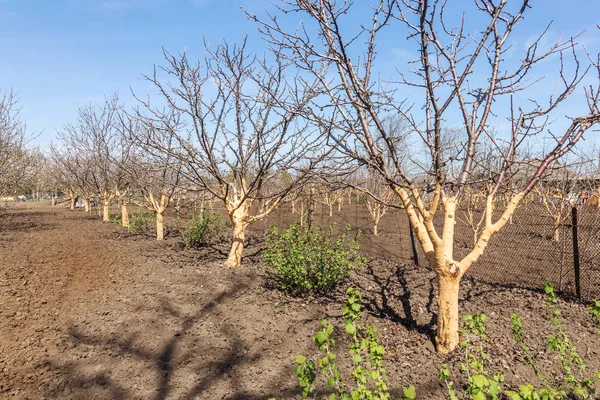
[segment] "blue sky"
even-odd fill
[[[0,88],[12,88],[19,93],[22,114],[31,130],[43,133],[38,140],[41,144],[53,140],[56,129],[75,118],[78,105],[101,102],[105,96],[117,92],[128,100],[130,86],[141,92],[147,87],[140,78],[142,72],[151,73],[154,64],[162,64],[162,46],[175,54],[186,48],[191,55],[202,55],[202,37],[213,43],[222,38],[232,41],[239,40],[245,33],[251,37],[250,44],[260,51],[261,40],[253,25],[240,10],[241,6],[258,15],[264,7],[273,8],[268,0],[15,0],[0,0]],[[547,21],[555,20],[551,33],[556,36],[561,32],[568,36],[586,28],[587,32],[582,40],[598,52],[600,31],[594,29],[596,23],[600,23],[600,1],[594,0],[536,0],[522,25],[516,43],[526,43]],[[389,54],[390,60],[402,53],[405,41],[403,37]]]

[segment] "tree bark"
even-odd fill
[[[378,222],[375,222],[373,229],[373,234],[376,236],[378,236]]]
[[[129,216],[127,204],[125,201],[122,201],[121,204],[121,213],[122,221],[121,223],[123,227],[128,228],[129,226]]]
[[[109,221],[110,213],[110,201],[106,200],[104,200],[103,203],[103,222],[107,222]]]
[[[438,308],[437,335],[435,339],[436,343],[437,351],[441,353],[448,353],[454,350],[459,343],[459,336],[458,332],[459,324],[459,296],[460,276],[444,275],[438,274],[437,278],[439,291],[438,300]]]
[[[88,213],[91,211],[90,206],[90,199],[88,198],[84,198],[84,210],[87,214]]]
[[[70,209],[73,210],[75,209],[75,196],[71,196],[70,199]]]
[[[162,212],[157,212],[156,215],[156,239],[162,241],[160,240],[164,240],[164,217]]]
[[[243,221],[236,219],[232,218],[233,230],[233,240],[231,249],[228,258],[225,263],[226,266],[233,267],[237,267],[241,266],[241,260],[243,251],[245,236],[245,227]]]

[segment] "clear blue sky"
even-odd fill
[[[255,49],[260,50],[261,40],[253,25],[240,10],[240,5],[258,15],[264,7],[272,8],[269,0],[0,0],[0,87],[13,89],[19,93],[23,116],[31,130],[44,133],[39,137],[40,144],[54,139],[55,130],[76,117],[77,105],[100,102],[106,96],[118,91],[127,100],[130,86],[137,90],[144,88],[139,75],[151,72],[154,64],[162,64],[162,46],[175,53],[187,48],[192,55],[200,55],[202,51],[202,37],[213,43],[222,38],[233,41],[248,33]],[[520,37],[524,43],[547,22],[554,19],[553,33],[563,32],[567,35],[586,29],[586,36],[582,39],[597,51],[600,40],[600,31],[594,28],[600,21],[600,0],[537,0],[527,16]],[[402,37],[398,48],[400,52],[405,41]]]

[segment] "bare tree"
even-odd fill
[[[0,194],[7,194],[14,195],[20,188],[22,181],[25,177],[23,173],[29,166],[31,161],[30,157],[30,152],[26,146],[32,138],[27,133],[25,124],[20,117],[20,111],[16,94],[12,91],[5,91],[0,88]]]
[[[299,118],[306,100],[298,98],[293,79],[286,80],[286,66],[278,59],[269,60],[246,53],[246,40],[239,47],[221,43],[213,51],[206,47],[206,58],[193,63],[189,61],[186,54],[175,56],[165,52],[166,65],[145,78],[158,89],[168,108],[158,110],[152,106],[149,99],[138,99],[143,103],[146,115],[138,114],[150,126],[170,120],[164,129],[175,145],[168,152],[183,163],[183,172],[187,180],[212,194],[224,204],[233,228],[232,246],[226,262],[227,266],[241,266],[246,228],[271,213],[291,191],[305,180],[315,161],[308,158],[323,146],[322,134],[309,132],[305,121]],[[283,171],[295,171],[288,182],[277,179]],[[161,143],[147,140],[156,152],[166,152]],[[177,121],[164,115],[177,114]],[[158,78],[160,73],[166,73],[165,79]]]
[[[368,190],[369,195],[366,196],[364,204],[369,213],[374,224],[373,227],[373,234],[377,236],[379,233],[379,223],[393,205],[394,200],[397,198],[392,190],[385,183],[380,175],[371,173],[367,175],[367,181],[361,186]]]
[[[164,113],[161,120],[154,120],[146,118],[128,117],[123,118],[121,126],[125,141],[130,142],[127,146],[127,157],[123,156],[119,164],[119,169],[128,177],[123,180],[129,183],[128,187],[120,192],[131,194],[131,198],[123,196],[124,200],[146,208],[154,213],[156,224],[156,240],[164,240],[164,216],[177,192],[182,190],[181,179],[183,164],[181,155],[177,156],[176,142],[170,132],[171,127],[178,124],[176,113]],[[143,201],[136,200],[135,192],[140,193]],[[122,212],[128,218],[126,207]],[[161,151],[154,151],[157,147]]]
[[[577,55],[575,38],[560,40],[545,48],[547,29],[529,45],[519,61],[511,52],[516,52],[513,32],[531,5],[528,0],[514,2],[483,0],[469,2],[426,0],[385,0],[366,2],[323,0],[280,0],[278,8],[287,15],[256,22],[258,27],[281,57],[287,57],[321,83],[319,95],[313,98],[311,119],[331,131],[330,141],[351,159],[379,173],[401,200],[431,267],[436,273],[439,292],[436,343],[439,352],[451,352],[459,342],[459,284],[462,277],[484,252],[492,236],[507,223],[521,200],[533,189],[548,166],[571,150],[585,132],[600,121],[596,91],[587,90],[588,110],[568,120],[567,126],[550,125],[562,104],[573,92],[586,74]],[[471,251],[463,259],[455,259],[453,249],[457,207],[466,188],[474,184],[486,186],[485,225]],[[494,212],[495,200],[520,162],[518,150],[534,136],[549,131],[551,144],[530,161],[533,172],[521,186],[512,188],[510,200]],[[406,37],[415,57],[404,65],[396,64],[394,71],[378,66],[377,55],[392,53],[386,46],[398,39]],[[472,174],[483,137],[492,142],[500,164],[486,166],[493,171],[485,182],[479,182]],[[409,124],[411,133],[408,143],[423,152],[410,151],[390,134],[383,122],[391,114],[399,115]],[[536,84],[549,85],[548,79],[540,81],[536,67],[542,60],[558,66],[556,90],[542,99],[534,89]],[[457,151],[443,151],[449,131],[459,138]],[[289,30],[289,19],[297,15],[305,20],[297,29]],[[507,126],[500,135],[489,128],[499,121]],[[434,216],[443,213],[443,224],[435,226]],[[473,20],[480,24],[479,29],[471,25]],[[305,89],[314,94],[314,86]]]
[[[334,208],[337,204],[338,208],[345,195],[341,188],[331,187],[326,186],[321,188],[320,198],[322,203],[328,207],[329,212],[329,216],[332,217]]]
[[[120,172],[115,163],[115,153],[119,154],[121,150],[121,145],[118,127],[119,119],[119,114],[122,110],[118,97],[115,95],[109,98],[100,106],[86,105],[79,108],[77,122],[67,124],[57,133],[64,149],[71,157],[66,165],[70,166],[70,171],[79,182],[79,188],[86,201],[86,211],[89,211],[89,201],[92,195],[98,195],[102,204],[102,217],[105,222],[109,221],[110,204],[116,196],[120,183]]]
[[[572,173],[567,166],[562,166],[557,168],[553,168],[535,187],[535,192],[539,197],[544,207],[546,216],[550,217],[553,221],[552,238],[557,243],[560,239],[560,228],[569,217],[571,213],[571,208],[577,204],[578,197],[577,193],[572,193],[573,185],[573,179],[577,178],[576,174]]]
[[[85,212],[90,212],[90,204],[93,193],[89,183],[89,178],[90,172],[88,168],[89,164],[84,154],[78,153],[76,149],[68,145],[62,143],[59,145],[52,145],[50,149],[51,154],[54,165],[55,177],[56,182],[65,192],[70,197],[70,210],[75,209],[76,198],[80,196],[84,201]]]

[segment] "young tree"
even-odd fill
[[[19,185],[22,183],[21,178],[25,178],[25,176],[20,175],[30,164],[29,150],[25,147],[31,138],[26,132],[26,125],[20,118],[20,111],[15,93],[11,91],[5,91],[0,88],[0,194],[8,194],[12,195],[19,190]]]
[[[567,221],[571,213],[572,206],[576,205],[576,201],[572,201],[573,199],[571,191],[573,185],[572,178],[576,178],[572,172],[570,177],[568,167],[564,166],[561,168],[555,168],[535,186],[535,192],[540,198],[546,212],[546,216],[550,217],[553,221],[552,238],[557,243],[560,239],[560,228],[565,221]]]
[[[124,147],[128,149],[118,162],[119,169],[124,176],[123,181],[128,183],[126,188],[120,190],[123,200],[146,208],[154,213],[156,225],[156,240],[164,240],[164,216],[177,192],[182,190],[181,179],[183,164],[182,157],[175,156],[177,151],[175,142],[169,132],[171,127],[178,124],[178,117],[176,113],[163,113],[160,120],[141,118],[139,112],[136,117],[127,116],[122,118],[121,127],[123,136],[122,141],[127,143]],[[122,203],[122,212],[123,218],[128,218],[126,203]],[[135,190],[142,194],[143,201],[137,201],[133,195]],[[154,150],[160,147],[160,151]]]
[[[589,109],[569,119],[566,126],[550,125],[561,105],[574,91],[585,74],[575,51],[575,38],[557,42],[544,49],[548,29],[530,44],[519,61],[512,52],[517,52],[513,32],[531,5],[528,0],[513,2],[490,0],[459,1],[415,0],[385,0],[366,2],[323,0],[280,0],[279,7],[284,13],[256,23],[275,50],[321,81],[319,95],[314,97],[311,119],[330,130],[330,139],[339,151],[381,175],[391,189],[400,197],[429,263],[436,274],[438,287],[437,350],[450,353],[458,344],[459,309],[458,304],[460,279],[484,252],[491,238],[507,223],[521,199],[533,189],[548,166],[571,150],[585,132],[600,121],[596,91],[586,92]],[[453,250],[457,206],[470,185],[486,185],[485,225],[471,251],[463,259],[456,259]],[[495,201],[519,161],[518,149],[531,138],[549,131],[552,144],[531,161],[533,172],[521,186],[512,188],[510,200],[494,211]],[[501,163],[486,167],[494,171],[484,183],[471,175],[483,137],[490,140]],[[420,153],[408,153],[405,144],[395,140],[382,122],[391,114],[399,115],[410,125],[410,147],[425,149]],[[394,52],[385,46],[395,46],[398,38],[406,38],[414,59],[387,69],[385,61],[379,67],[377,56]],[[557,62],[558,75],[556,92],[542,99],[535,89],[536,84],[549,84],[548,80],[540,80],[536,67],[543,59],[547,66]],[[460,151],[451,156],[443,151],[449,131],[459,139]],[[290,19],[297,15],[305,20],[297,29],[289,30]],[[498,133],[489,128],[500,120],[508,128]],[[434,224],[434,217],[443,213],[441,226]],[[314,86],[306,89],[314,93]]]
[[[89,202],[92,195],[98,195],[102,203],[102,216],[104,223],[109,220],[110,205],[115,196],[121,182],[119,178],[120,171],[115,164],[115,154],[121,153],[121,143],[118,129],[119,115],[122,110],[117,95],[107,99],[101,106],[88,105],[79,107],[77,123],[66,124],[58,133],[64,150],[71,156],[71,160],[67,163],[71,172],[79,182],[79,188],[86,202],[86,211],[89,211]]]
[[[362,186],[368,190],[368,196],[366,196],[364,204],[370,215],[374,224],[373,227],[373,234],[378,237],[379,231],[379,223],[392,206],[395,199],[397,199],[393,191],[385,183],[379,174],[368,174],[367,182]]]
[[[334,208],[337,203],[338,207],[343,198],[345,194],[340,188],[333,188],[324,187],[320,196],[321,200],[323,204],[327,205],[329,212],[329,216],[332,217]]]
[[[232,246],[226,262],[227,266],[241,266],[246,229],[251,224],[262,219],[274,210],[291,191],[305,180],[315,161],[308,158],[323,146],[323,139],[307,130],[306,122],[298,118],[307,100],[298,98],[293,77],[286,81],[286,67],[279,58],[268,60],[247,53],[245,40],[239,47],[221,43],[214,50],[206,49],[206,58],[195,63],[189,61],[186,54],[175,56],[165,52],[167,65],[146,78],[156,87],[167,105],[167,109],[156,110],[150,103],[150,99],[140,100],[147,111],[144,117],[149,125],[165,119],[164,114],[175,113],[179,119],[165,130],[175,145],[167,153],[183,162],[183,172],[187,180],[212,194],[224,204],[233,228]],[[286,183],[278,178],[283,171],[293,171],[292,180]],[[155,152],[166,152],[161,143],[149,141]],[[160,79],[159,72],[165,73],[174,80]]]

